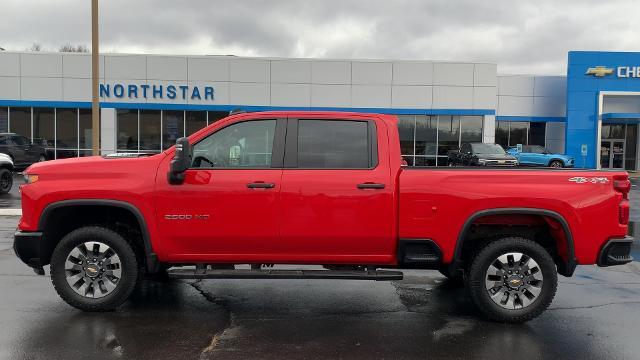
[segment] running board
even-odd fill
[[[245,269],[237,270],[207,269],[172,269],[167,271],[169,277],[179,279],[327,279],[350,280],[371,280],[382,281],[403,280],[403,273],[398,271],[383,271],[379,270],[371,271],[350,271],[328,270],[251,270]]]

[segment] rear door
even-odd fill
[[[389,154],[386,125],[382,120],[362,117],[348,117],[337,119],[315,118],[311,115],[307,117],[292,118],[288,119],[284,168],[282,180],[281,199],[282,212],[281,243],[282,251],[298,262],[329,263],[392,263],[395,259],[396,245],[393,180],[390,175]]]

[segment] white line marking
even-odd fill
[[[22,210],[20,209],[0,209],[0,216],[21,216],[22,214]]]

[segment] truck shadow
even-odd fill
[[[247,283],[209,283],[201,289],[188,281],[143,281],[128,302],[116,311],[104,313],[86,313],[66,308],[59,312],[44,312],[26,326],[25,336],[12,347],[17,358],[149,358],[160,359],[191,358],[336,358],[414,358],[489,358],[518,353],[521,358],[561,357],[564,351],[544,343],[549,336],[562,336],[559,329],[541,319],[535,321],[535,325],[509,325],[487,322],[478,316],[464,289],[438,275],[431,276],[409,276],[391,287],[352,288],[349,281],[333,282],[318,286],[305,283],[285,283],[258,285]],[[359,296],[374,297],[359,308],[349,305],[334,312],[335,304],[357,301]],[[386,302],[395,297],[399,305],[386,308]],[[216,303],[211,298],[224,299]],[[389,289],[397,294],[388,294]]]

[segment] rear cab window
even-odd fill
[[[376,129],[373,121],[363,120],[308,119],[298,119],[295,134],[287,132],[287,150],[285,162],[285,167],[294,167],[306,169],[372,169],[378,164],[377,153]]]

